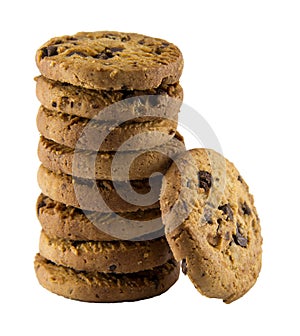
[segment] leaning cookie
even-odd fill
[[[97,90],[145,90],[158,87],[163,84],[177,83],[183,68],[183,58],[179,49],[174,45],[164,40],[133,33],[126,33],[105,31],[97,32],[82,32],[72,36],[63,36],[53,38],[40,47],[36,54],[36,63],[42,75],[52,80],[69,83],[74,85]]]
[[[162,145],[172,139],[176,132],[177,120],[150,117],[150,120],[142,122],[136,122],[128,121],[123,123],[115,122],[101,122],[48,110],[41,105],[37,115],[37,127],[40,133],[46,138],[68,147],[94,151],[119,151],[142,150]]]
[[[214,151],[206,149],[194,149],[179,156],[169,169],[164,177],[160,201],[163,221],[166,227],[166,236],[177,261],[182,260],[183,270],[189,277],[197,289],[203,294],[210,297],[220,298],[229,303],[241,297],[255,284],[261,268],[262,242],[260,223],[254,204],[253,196],[249,192],[249,188],[233,164]]]
[[[38,156],[43,165],[49,169],[57,173],[63,173],[83,178],[120,181],[133,180],[139,180],[148,178],[153,174],[158,172],[163,174],[170,165],[174,157],[185,150],[183,139],[178,132],[172,139],[163,145],[152,148],[148,150],[138,151],[129,151],[116,153],[114,152],[99,152],[97,153],[89,151],[79,150],[75,152],[74,149],[58,144],[41,136],[38,148]]]
[[[167,291],[177,280],[179,276],[179,266],[173,258],[163,265],[150,270],[127,274],[108,274],[97,272],[89,272],[79,271],[62,266],[57,265],[37,254],[35,260],[34,264],[36,275],[41,286],[52,292],[70,299],[89,302],[111,302],[134,301],[153,297],[161,294]]]
[[[116,91],[100,91],[87,89],[69,84],[50,80],[42,76],[35,77],[36,83],[36,91],[37,97],[42,105],[48,109],[51,110],[90,119],[95,119],[104,121],[115,120],[130,120],[138,118],[141,121],[146,120],[149,115],[157,117],[174,119],[178,113],[183,99],[183,90],[179,83],[171,84],[163,84],[158,87],[144,91],[133,90],[133,91],[120,90]],[[110,107],[114,104],[114,108]]]

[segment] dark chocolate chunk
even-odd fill
[[[251,214],[251,210],[245,201],[242,206],[242,210],[244,214],[245,215],[249,215]]]
[[[50,45],[50,46],[42,48],[41,51],[42,53],[41,58],[54,56],[58,54],[57,50],[57,46],[54,45]]]
[[[247,244],[248,242],[247,238],[242,235],[239,229],[239,228],[238,224],[236,230],[236,235],[233,235],[234,242],[238,245],[242,247],[247,247]]]
[[[243,183],[243,180],[241,176],[239,175],[237,179],[239,180],[237,181],[241,181],[239,182]]]
[[[199,171],[198,173],[199,187],[204,189],[206,193],[207,192],[208,192],[211,187],[212,183],[212,177],[210,173],[205,171]]]
[[[143,39],[137,42],[140,44],[143,45],[145,44],[145,40]]]
[[[57,48],[57,46],[53,45],[51,45],[47,47],[47,56],[49,57],[53,56],[58,55]]]
[[[99,53],[94,56],[93,57],[97,59],[99,59],[106,60],[111,58],[114,57],[114,56],[111,50],[107,48],[105,48],[105,50]]]
[[[51,106],[52,104],[52,107],[56,108],[57,107],[57,103],[56,102],[52,102]]]
[[[110,271],[113,272],[116,270],[117,266],[115,265],[110,265],[109,268]]]
[[[185,274],[186,276],[187,272],[187,266],[186,259],[183,259],[181,265],[182,270],[183,274]]]
[[[110,51],[113,53],[117,52],[121,52],[125,49],[121,47],[116,47],[114,48],[110,48]]]
[[[225,204],[223,205],[218,207],[218,209],[222,211],[224,215],[225,213],[227,216],[226,220],[228,220],[232,221],[233,219],[233,213],[232,209],[229,204]]]

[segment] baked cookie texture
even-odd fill
[[[46,138],[68,147],[94,151],[119,151],[142,150],[161,145],[172,139],[176,133],[177,121],[175,120],[151,117],[153,119],[142,122],[138,122],[128,121],[123,123],[105,122],[101,122],[49,110],[41,106],[37,115],[37,127],[40,133]]]
[[[73,177],[66,174],[56,174],[41,165],[38,171],[37,177],[39,186],[43,193],[54,200],[79,208],[90,211],[95,211],[107,213],[114,212],[134,212],[140,210],[156,209],[159,205],[159,196],[162,180],[161,176],[154,177],[150,186],[149,180],[140,180],[116,182],[105,180],[91,180]]]
[[[115,302],[139,300],[159,295],[171,287],[179,278],[179,265],[175,260],[165,237],[159,204],[159,199],[162,177],[177,155],[185,150],[183,138],[177,131],[178,117],[183,98],[183,90],[179,83],[183,65],[182,54],[176,46],[164,40],[133,33],[105,32],[84,32],[69,36],[54,37],[39,48],[36,54],[36,63],[41,73],[36,78],[36,95],[41,104],[37,116],[37,127],[41,135],[38,150],[41,165],[38,171],[38,183],[42,192],[37,200],[36,207],[37,217],[42,228],[38,253],[35,260],[35,271],[40,284],[52,292],[72,299],[90,302]]]
[[[166,263],[169,259],[174,258],[165,238],[163,237],[142,242],[122,241],[108,241],[104,242],[98,241],[75,241],[54,237],[49,237],[42,231],[40,236],[39,251],[42,256],[58,265],[69,267],[77,270],[88,271],[95,271],[107,273],[131,273],[151,269]]]
[[[179,156],[164,176],[160,200],[163,222],[165,226],[167,239],[177,261],[181,260],[183,270],[189,277],[197,289],[206,296],[223,299],[227,304],[241,297],[255,284],[261,268],[262,248],[262,241],[260,223],[254,203],[253,197],[249,192],[248,186],[234,165],[219,154],[212,150],[206,149],[193,149]]]
[[[57,173],[63,173],[83,178],[120,181],[133,180],[140,180],[149,178],[152,174],[159,173],[164,174],[172,162],[173,158],[186,149],[181,135],[178,132],[173,139],[162,145],[148,150],[132,151],[119,152],[116,156],[114,152],[95,152],[83,150],[75,150],[66,146],[58,144],[41,136],[38,148],[38,156],[43,165],[50,170]]]
[[[183,68],[183,58],[179,49],[174,45],[164,40],[133,33],[126,33],[107,31],[99,32],[83,32],[73,35],[57,37],[53,38],[41,46],[36,53],[36,63],[42,75],[55,81],[64,82],[90,89],[114,91],[119,90],[144,90],[156,88],[163,84],[172,84],[178,82]]]
[[[109,213],[86,211],[55,201],[43,194],[37,198],[36,208],[37,216],[43,231],[50,237],[55,237],[77,241],[115,241],[122,240],[141,241],[158,238],[164,236],[164,227],[162,223],[160,207],[148,210],[142,210],[134,212],[117,213],[113,212]]]
[[[173,258],[163,265],[152,269],[136,273],[122,274],[101,273],[96,271],[90,272],[79,271],[71,268],[57,265],[37,254],[35,258],[34,265],[35,271],[40,285],[52,292],[65,297],[71,299],[89,302],[115,302],[132,301],[150,298],[161,294],[168,290],[177,280],[179,276],[179,265]]]
[[[68,114],[90,119],[95,119],[104,121],[115,120],[130,120],[138,118],[140,121],[147,120],[147,116],[153,116],[172,119],[176,118],[181,106],[183,98],[183,90],[179,83],[171,84],[163,84],[156,88],[152,88],[144,91],[138,90],[99,91],[87,89],[69,84],[50,80],[43,76],[39,76],[35,78],[36,82],[36,91],[37,97],[42,105],[47,109]],[[115,108],[109,108],[114,104]]]

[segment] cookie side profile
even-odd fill
[[[162,84],[170,84],[178,82],[183,68],[183,58],[179,49],[174,45],[164,40],[133,33],[126,33],[106,31],[98,32],[82,32],[72,36],[64,36],[52,38],[38,49],[36,55],[36,63],[42,75],[52,80],[69,83],[74,85],[97,90],[144,90],[156,88]]]
[[[81,150],[76,151],[76,161],[74,162],[75,153],[73,148],[58,144],[41,136],[38,148],[38,156],[43,165],[49,169],[57,173],[63,173],[84,178],[120,181],[145,179],[155,173],[159,172],[163,174],[170,165],[173,157],[185,150],[183,139],[180,134],[176,134],[175,137],[163,145],[152,148],[148,150],[138,151],[120,152],[117,157],[114,152],[98,152],[96,155],[94,152]]]
[[[68,147],[94,151],[120,151],[141,150],[161,145],[171,140],[176,133],[177,121],[168,119],[151,118],[152,120],[141,122],[129,122],[121,123],[114,127],[114,122],[100,122],[48,110],[41,105],[37,115],[37,127],[40,133],[46,138]],[[99,140],[99,136],[104,139]]]
[[[206,149],[194,149],[179,156],[164,176],[160,200],[163,222],[166,227],[166,236],[176,260],[182,260],[183,270],[189,277],[197,289],[205,296],[223,299],[225,303],[230,303],[244,295],[255,283],[261,269],[262,241],[260,223],[254,203],[253,197],[249,192],[249,188],[233,164],[214,151]]]
[[[179,265],[173,259],[162,265],[151,270],[128,274],[108,274],[96,272],[84,272],[61,266],[55,264],[37,254],[34,263],[36,275],[41,286],[54,293],[70,299],[89,302],[111,302],[134,301],[153,297],[161,294],[167,291],[177,280],[179,276]]]
[[[37,199],[36,208],[37,216],[43,230],[49,237],[56,237],[78,241],[90,240],[95,241],[135,240],[140,241],[157,238],[164,235],[164,230],[161,218],[161,213],[159,208],[147,210],[142,210],[135,212],[116,213],[90,212],[86,211],[84,212],[80,209],[53,200],[45,195],[41,194]]]
[[[161,177],[157,176],[152,179],[152,189],[148,180],[142,180],[115,182],[104,180],[92,180],[77,178],[64,174],[56,174],[41,165],[39,168],[37,176],[39,186],[42,191],[42,193],[59,202],[89,211],[110,212],[132,212],[140,210],[156,209],[159,205],[159,194],[161,186]],[[125,194],[121,195],[122,191]]]
[[[42,231],[40,237],[39,252],[42,256],[58,265],[69,267],[79,270],[86,271],[95,271],[107,273],[132,273],[154,268],[163,264],[173,257],[165,237],[140,242],[124,241],[99,242],[101,241],[75,241],[48,236]]]
[[[69,84],[50,80],[42,76],[35,77],[36,83],[36,91],[37,97],[42,105],[48,109],[54,111],[91,119],[97,118],[97,120],[107,121],[112,120],[130,120],[138,118],[142,121],[146,120],[148,115],[164,118],[174,119],[179,112],[183,97],[183,90],[179,83],[171,84],[163,84],[157,88],[141,91],[136,90],[130,91],[123,90],[115,91],[100,91],[87,89]],[[115,103],[116,108],[107,108]],[[124,104],[119,102],[126,100]]]

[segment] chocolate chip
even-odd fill
[[[105,50],[101,52],[94,56],[93,57],[93,58],[105,60],[109,59],[113,57],[114,57],[114,56],[111,50],[107,48],[105,48]]]
[[[145,40],[143,39],[137,42],[141,45],[144,45],[145,44]]]
[[[245,215],[249,215],[251,214],[251,210],[245,201],[242,206],[242,210],[244,214]]]
[[[45,47],[41,49],[42,55],[41,53],[41,58],[53,56],[58,54],[57,51],[57,46],[54,45],[50,45],[52,46]]]
[[[117,266],[115,265],[110,265],[109,268],[110,271],[113,272],[116,270]]]
[[[114,48],[110,48],[110,51],[113,53],[117,52],[121,52],[125,49],[120,47],[116,47]]]
[[[239,180],[242,184],[244,182],[241,176],[239,175],[237,179],[238,179],[238,182]]]
[[[226,220],[228,220],[232,221],[233,219],[233,213],[231,208],[229,204],[225,204],[223,205],[218,207],[218,209],[222,211],[224,215],[225,213],[227,216]]]
[[[183,274],[185,274],[186,276],[188,269],[187,271],[187,266],[186,259],[183,259],[181,265],[182,270]]]
[[[47,56],[49,57],[53,56],[58,55],[57,48],[57,46],[53,45],[49,46],[47,48]]]
[[[130,40],[131,39],[130,36],[123,36],[121,39],[122,42],[125,42]]]
[[[199,187],[204,189],[206,193],[207,192],[208,192],[211,187],[212,183],[212,177],[210,173],[205,171],[199,171],[198,173]]]
[[[236,235],[233,235],[234,242],[238,245],[242,247],[247,247],[248,240],[241,234],[240,230],[238,225],[237,224],[236,231]]]
[[[86,57],[88,56],[84,53],[80,51],[74,51],[70,52],[68,55],[67,53],[67,57],[72,57],[70,56],[77,55],[82,57]]]
[[[51,106],[52,104],[52,107],[56,108],[57,107],[57,103],[56,102],[52,102]]]

